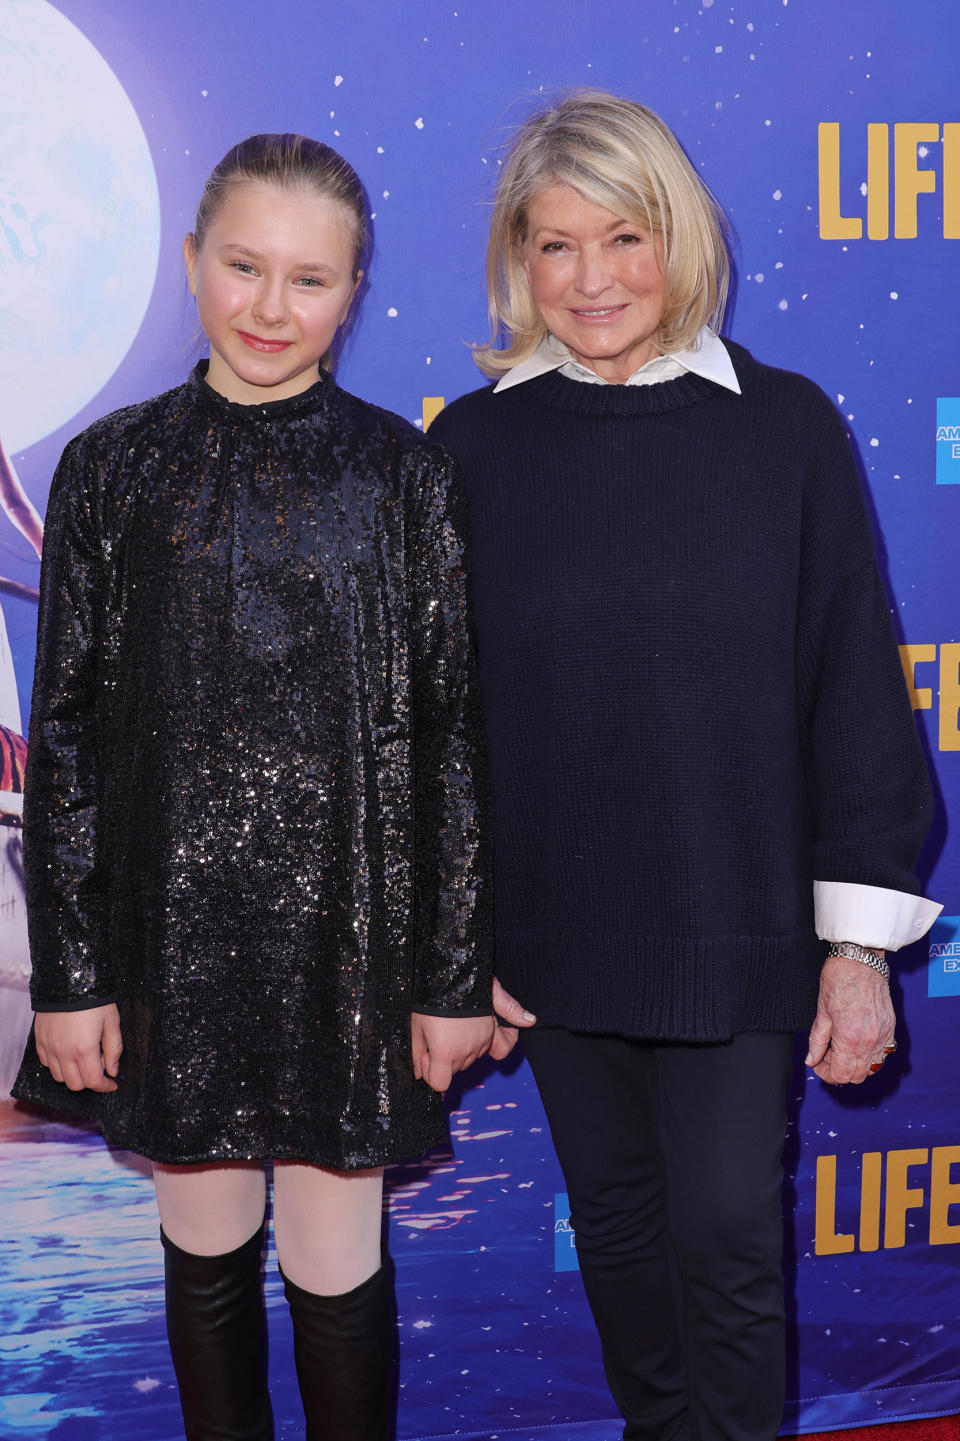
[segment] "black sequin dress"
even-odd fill
[[[206,386],[201,365],[180,388],[102,419],[68,446],[54,479],[48,510],[25,810],[26,876],[35,1008],[54,1012],[118,1001],[124,1045],[116,1093],[70,1092],[41,1067],[31,1041],[13,1094],[92,1120],[111,1142],[168,1163],[277,1156],[345,1168],[377,1165],[420,1153],[447,1136],[439,1096],[411,1076],[410,1010],[461,1017],[489,1013],[492,969],[487,796],[465,577],[464,508],[455,465],[404,421],[348,395],[324,377],[303,395],[254,407],[230,403]]]

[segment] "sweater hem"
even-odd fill
[[[578,1031],[667,1040],[722,1041],[742,1031],[789,1031],[809,1027],[815,1016],[824,946],[807,927],[779,936],[743,935],[712,937],[639,936],[529,929],[497,932],[497,975],[510,993],[537,1016],[538,1026],[559,1026]]]

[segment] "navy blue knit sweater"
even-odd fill
[[[917,891],[911,868],[929,821],[930,790],[910,711],[862,494],[842,423],[822,391],[801,376],[759,365],[741,346],[728,345],[743,392],[741,397],[692,374],[648,387],[587,386],[553,372],[495,395],[489,387],[454,401],[435,421],[430,434],[458,458],[466,473],[472,523],[476,622],[493,783],[497,973],[543,1023],[636,1036],[719,1040],[741,1030],[803,1028],[813,1019],[823,946],[814,934],[812,884],[815,878]]]

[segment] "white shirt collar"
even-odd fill
[[[738,395],[741,391],[730,356],[721,339],[705,326],[690,347],[669,354],[656,356],[631,375],[626,384],[649,384],[675,378],[686,371],[716,383]],[[566,346],[552,335],[547,335],[530,357],[516,365],[502,377],[493,389],[497,393],[546,373],[561,369],[569,378],[596,384],[608,384],[603,378],[574,360]]]

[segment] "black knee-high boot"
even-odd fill
[[[387,1441],[392,1434],[395,1311],[392,1263],[386,1257],[378,1272],[355,1288],[341,1295],[323,1296],[305,1291],[283,1275],[284,1287],[293,1323],[296,1368],[307,1425],[306,1441]]]
[[[186,1441],[272,1441],[274,1430],[267,1386],[265,1313],[261,1280],[262,1230],[233,1252],[207,1257],[180,1250],[161,1230],[164,1251],[167,1332],[179,1390]]]

